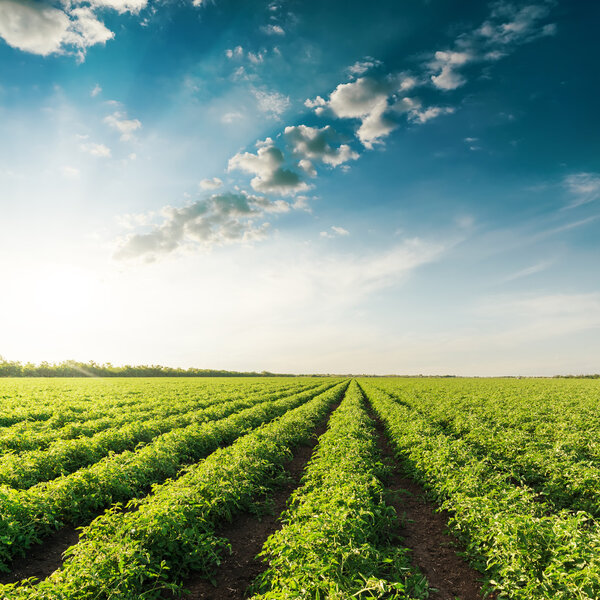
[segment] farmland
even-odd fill
[[[600,598],[600,381],[579,379],[297,378],[0,379],[0,565],[3,571],[0,598],[53,600],[207,598],[295,599],[410,598],[470,599],[489,597],[522,600]]]

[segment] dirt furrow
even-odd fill
[[[483,600],[481,585],[482,575],[458,555],[457,540],[447,532],[448,514],[444,512],[437,512],[435,504],[427,499],[425,491],[417,482],[403,474],[389,442],[382,423],[369,407],[369,413],[375,422],[378,436],[378,445],[386,462],[393,467],[385,487],[390,493],[389,504],[393,506],[399,516],[398,533],[402,539],[402,545],[411,550],[414,563],[426,577],[432,589],[431,600]]]
[[[273,493],[269,499],[269,511],[259,516],[246,513],[240,515],[229,524],[217,531],[218,535],[228,539],[231,545],[232,553],[224,557],[215,574],[215,585],[199,575],[193,574],[184,584],[184,588],[190,593],[183,596],[186,600],[243,600],[246,596],[246,590],[254,579],[264,570],[265,566],[261,560],[256,558],[267,538],[281,527],[280,516],[286,507],[288,498],[299,485],[305,468],[321,435],[326,431],[328,418],[316,430],[310,442],[297,448],[292,459],[286,466],[289,476],[288,482]],[[330,414],[338,406],[337,402]],[[173,598],[166,594],[164,598]]]

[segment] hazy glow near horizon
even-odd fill
[[[442,0],[407,5],[389,0],[376,7],[318,2],[216,0],[211,3],[114,0],[108,3],[0,0],[0,273],[0,356],[23,361],[87,360],[281,372],[419,373],[473,375],[582,373],[600,371],[600,159],[596,69],[597,41],[594,27],[600,7],[557,1],[452,3]]]

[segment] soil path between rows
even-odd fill
[[[426,577],[432,589],[429,597],[433,600],[482,600],[484,597],[481,590],[482,575],[457,554],[457,540],[447,532],[449,515],[444,511],[438,512],[434,503],[428,500],[424,489],[414,480],[404,475],[390,444],[383,424],[370,407],[367,400],[367,410],[375,423],[377,434],[377,443],[386,463],[392,466],[390,475],[385,484],[387,490],[391,493],[388,502],[396,511],[399,518],[398,533],[402,539],[402,545],[411,550],[413,563]],[[491,600],[494,595],[485,597]]]
[[[41,544],[36,544],[27,549],[24,557],[15,557],[8,566],[10,572],[0,573],[0,584],[16,583],[24,579],[34,577],[42,581],[62,566],[64,552],[79,541],[79,527],[67,524],[55,532],[44,537]],[[294,479],[301,472],[316,443],[316,438],[310,445],[300,447],[288,467]],[[285,501],[297,484],[282,489],[277,495],[286,494],[282,506],[286,505]],[[100,510],[86,521],[87,525],[95,518],[105,512]],[[226,537],[235,538],[235,533],[232,527],[231,535],[221,534]],[[326,428],[326,420],[318,430]],[[275,506],[277,516],[282,511]],[[266,515],[262,521],[267,521],[271,515]],[[136,508],[124,508],[125,512]],[[231,596],[222,596],[226,599]],[[237,522],[241,524],[241,518]]]
[[[15,558],[10,565],[11,572],[0,574],[0,584],[14,583],[26,578],[35,577],[40,580],[44,579],[63,564],[63,553],[70,547],[78,543],[79,539],[79,532],[74,526],[65,526],[56,532],[44,538],[43,544],[33,546],[28,549],[24,557]]]
[[[265,565],[257,556],[267,538],[281,528],[280,516],[286,507],[287,501],[294,490],[300,486],[302,475],[320,436],[325,433],[330,414],[340,405],[336,403],[326,418],[316,429],[309,442],[296,448],[292,460],[285,465],[289,476],[289,481],[270,496],[269,503],[272,508],[268,513],[260,516],[245,513],[235,518],[233,522],[217,530],[217,535],[227,538],[231,545],[232,553],[224,557],[215,574],[215,586],[198,574],[192,574],[190,578],[184,582],[184,588],[189,592],[181,597],[186,600],[242,600],[247,597],[246,592],[253,580],[265,570]],[[164,598],[173,598],[166,594]]]

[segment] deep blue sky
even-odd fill
[[[600,145],[597,4],[560,1],[504,2],[363,2],[180,0],[0,0],[0,201],[3,214],[0,261],[6,292],[0,299],[1,355],[22,360],[86,359],[261,370],[487,374],[545,374],[600,371]]]

